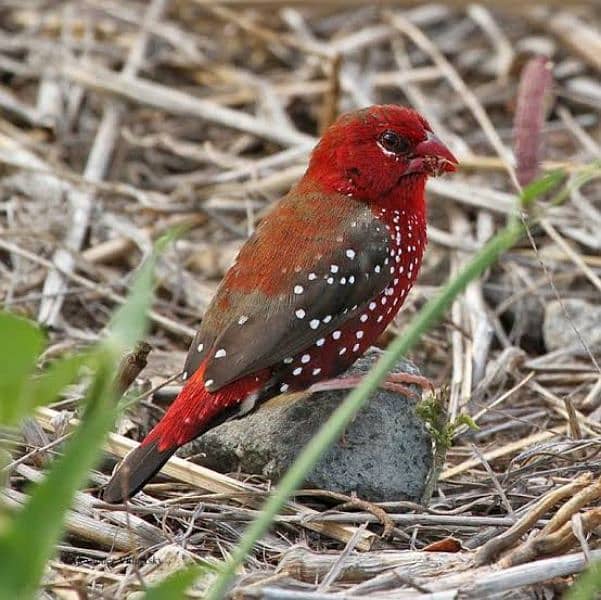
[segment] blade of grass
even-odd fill
[[[430,300],[415,317],[402,336],[396,338],[382,357],[363,379],[361,384],[350,393],[306,446],[266,501],[263,511],[248,528],[224,565],[204,600],[220,600],[224,597],[229,584],[255,543],[267,530],[287,499],[302,483],[306,475],[345,428],[401,357],[409,351],[429,328],[438,321],[461,291],[521,238],[524,232],[524,222],[514,215],[509,220],[507,226],[495,235],[452,280],[448,281],[437,297]],[[559,181],[555,175],[543,179],[547,182],[534,189],[539,194],[550,191]],[[599,167],[594,165],[574,185],[581,185],[587,180],[600,174]],[[558,203],[569,194],[567,186],[556,194],[551,204]],[[533,201],[533,194],[528,187],[526,197],[520,199],[520,208],[524,208],[522,200]]]
[[[114,368],[114,359],[109,353],[99,357],[96,375],[88,393],[88,413],[68,443],[63,456],[54,463],[45,480],[33,490],[30,499],[6,529],[0,539],[0,588],[7,598],[29,598],[34,596],[47,561],[53,553],[55,544],[62,532],[64,515],[71,504],[76,489],[85,481],[88,472],[98,458],[100,446],[113,421],[114,411],[109,409],[112,398],[112,375]]]
[[[302,483],[307,473],[340,434],[398,361],[399,357],[408,352],[419,340],[422,335],[441,317],[457,295],[462,291],[469,282],[479,275],[505,251],[510,248],[520,239],[523,229],[521,223],[513,219],[505,228],[489,241],[455,278],[448,282],[439,295],[428,302],[413,320],[402,336],[396,338],[381,358],[363,379],[360,385],[348,395],[299,455],[268,499],[262,512],[246,531],[208,593],[204,600],[219,600],[224,597],[226,590],[238,567],[252,549],[254,544],[268,529],[272,521],[288,498]]]
[[[4,312],[0,312],[0,423],[8,425],[16,424],[25,414],[22,404],[19,400],[29,376],[33,371],[36,361],[42,350],[44,343],[44,336],[39,327],[26,319]]]
[[[179,597],[184,597],[184,592],[196,581],[202,576],[216,569],[211,565],[205,563],[200,565],[192,565],[179,570],[167,577],[159,583],[149,588],[144,596],[145,600],[172,600]]]
[[[65,513],[72,503],[75,492],[85,481],[89,472],[101,455],[103,442],[114,421],[117,411],[115,373],[117,361],[124,350],[133,346],[145,331],[152,294],[152,274],[156,257],[154,253],[139,269],[127,302],[115,313],[106,340],[90,353],[90,366],[94,366],[94,376],[86,394],[86,408],[80,424],[68,442],[64,454],[54,462],[44,480],[32,490],[31,495],[21,511],[5,525],[0,534],[0,589],[4,598],[34,598],[47,562],[54,552],[55,545],[63,531]],[[77,360],[62,362],[59,368],[46,374],[38,388],[46,393],[55,393],[65,376],[72,374]],[[36,390],[36,385],[30,385],[30,390]],[[50,380],[53,373],[58,381]]]
[[[565,600],[596,600],[599,596],[601,589],[601,562],[597,561],[592,563],[577,580],[565,596]]]

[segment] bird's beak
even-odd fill
[[[450,151],[440,140],[437,136],[430,132],[428,132],[426,139],[418,144],[415,149],[413,157],[410,162],[408,172],[425,172],[430,175],[437,176],[445,172],[454,172],[458,163],[457,159]]]

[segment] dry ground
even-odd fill
[[[544,167],[562,166],[571,172],[600,156],[601,9],[593,2],[561,8],[491,10],[480,6],[375,7],[324,1],[303,6],[273,1],[240,8],[193,0],[153,0],[149,2],[6,0],[0,4],[0,297],[3,306],[46,324],[51,340],[45,359],[97,340],[154,239],[176,224],[189,229],[162,257],[152,320],[150,365],[136,382],[146,392],[178,373],[192,333],[235,251],[268,208],[300,176],[313,140],[338,112],[378,102],[406,103],[417,107],[462,160],[461,172],[430,184],[430,244],[421,277],[390,333],[400,332],[419,307],[502,225],[515,204],[515,189],[507,165],[518,76],[526,60],[536,52],[552,57],[555,84],[544,134]],[[371,512],[334,509],[342,500],[315,493],[300,495],[248,560],[234,592],[236,598],[455,598],[458,589],[472,597],[556,598],[599,546],[601,373],[599,347],[585,336],[599,326],[601,201],[599,182],[593,182],[547,213],[540,225],[456,302],[446,321],[428,334],[411,357],[440,387],[448,386],[450,416],[468,412],[481,429],[458,433],[429,507],[398,502],[381,505],[395,525],[390,539],[380,539],[381,525]],[[49,569],[44,598],[123,597],[193,557],[223,558],[258,507],[270,483],[241,475],[222,476],[178,460],[124,512],[109,510],[96,500],[96,486],[80,494],[68,520],[68,533]],[[6,498],[20,502],[24,483],[39,476],[45,457],[54,455],[75,402],[71,397],[44,411],[22,440],[12,439],[15,461]],[[159,416],[178,383],[173,381],[159,391],[148,393],[111,439],[110,453],[121,457]],[[542,333],[559,298],[554,322],[562,337],[555,350]],[[105,483],[111,462],[91,478],[94,486]],[[576,301],[585,301],[566,320],[565,311]]]

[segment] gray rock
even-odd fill
[[[539,351],[542,345],[542,328],[544,313],[545,298],[538,293],[520,294],[523,289],[528,285],[518,268],[501,271],[494,271],[485,289],[485,298],[496,308],[507,301],[510,297],[514,298],[503,313],[503,320],[509,330],[509,337],[515,344],[532,351]]]
[[[423,423],[413,410],[417,400],[383,390],[378,390],[345,431],[345,443],[336,443],[315,467],[305,481],[305,487],[324,489],[348,494],[355,491],[360,498],[374,501],[380,501],[404,499],[420,501],[433,460],[432,443]],[[207,433],[182,449],[181,456],[193,456],[200,464],[221,472],[241,471],[250,474],[260,474],[275,482],[282,476],[305,445],[345,397],[349,391],[330,391],[311,395],[282,396],[267,403],[257,411],[241,419],[227,422]],[[365,373],[381,353],[374,348],[350,369],[348,373]],[[420,374],[415,366],[403,359],[394,371]],[[411,386],[419,394],[419,388]]]
[[[579,299],[564,299],[563,303],[565,310],[559,301],[554,301],[547,304],[545,311],[543,330],[544,343],[548,351],[560,350],[560,349],[568,351],[573,346],[573,353],[577,355],[583,355],[585,351],[574,329],[576,328],[585,342],[593,353],[601,353],[601,307]],[[566,310],[570,318],[566,317]]]
[[[484,289],[486,300],[497,310],[511,298],[502,314],[502,321],[508,329],[508,335],[513,344],[532,354],[540,354],[544,349],[543,323],[546,305],[555,297],[555,293],[547,282],[542,286],[536,283],[532,271],[514,261],[505,265],[503,270],[494,269]],[[576,277],[575,269],[567,269],[563,252],[554,243],[540,246],[538,255],[553,279],[555,288],[564,296],[569,296],[569,291]]]

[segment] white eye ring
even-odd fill
[[[385,130],[378,138],[377,142],[383,152],[389,155],[396,156],[407,154],[410,148],[410,144],[408,140],[392,130]]]

